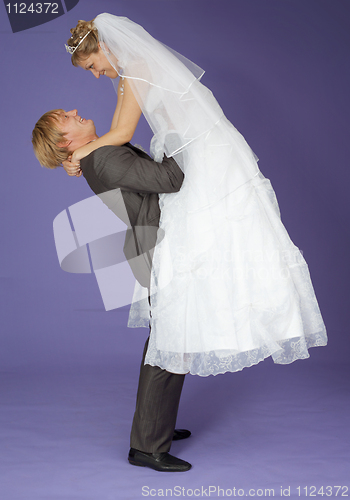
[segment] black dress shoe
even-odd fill
[[[190,437],[191,433],[189,430],[183,429],[176,429],[174,430],[173,441],[175,441],[185,439],[189,437]]]
[[[138,466],[147,467],[151,468],[157,471],[172,472],[180,472],[187,471],[191,468],[191,464],[183,460],[177,458],[173,456],[166,452],[158,453],[147,453],[131,448],[129,453],[128,459],[130,464]]]

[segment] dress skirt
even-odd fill
[[[204,376],[236,371],[255,364],[270,356],[277,363],[284,364],[309,357],[309,347],[326,345],[328,338],[312,285],[307,265],[301,253],[291,240],[281,220],[276,196],[269,180],[264,177],[257,167],[256,158],[244,139],[226,118],[222,117],[214,127],[188,146],[178,162],[184,166],[185,178],[181,190],[177,193],[160,195],[161,218],[160,225],[165,234],[155,249],[153,260],[150,313],[135,302],[131,308],[129,326],[152,326],[145,363],[158,366],[174,373],[189,373]]]

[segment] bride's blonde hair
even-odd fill
[[[84,59],[88,57],[90,54],[98,52],[99,48],[98,32],[93,22],[95,20],[89,21],[79,20],[77,26],[71,29],[70,32],[72,36],[68,39],[67,44],[68,46],[73,48],[77,47],[72,56],[71,61],[74,66],[78,66],[79,62]]]

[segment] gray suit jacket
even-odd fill
[[[172,193],[180,190],[184,177],[181,170],[173,158],[164,157],[161,163],[155,162],[151,157],[141,150],[128,143],[122,146],[103,146],[81,160],[80,164],[84,176],[94,193],[98,195],[109,192],[106,199],[102,198],[113,212],[129,226],[126,234],[124,246],[124,253],[136,278],[142,286],[149,287],[150,274],[153,250],[156,243],[160,214],[158,193]]]

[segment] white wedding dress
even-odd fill
[[[103,14],[95,19],[100,38],[118,59],[118,70],[130,83],[155,134],[151,149],[156,159],[161,160],[163,153],[174,156],[185,174],[183,186],[178,193],[160,195],[161,218],[160,226],[166,234],[154,250],[151,286],[151,308],[146,299],[140,300],[143,291],[136,289],[128,326],[151,326],[150,340],[145,362],[175,373],[190,373],[204,376],[239,370],[271,356],[276,363],[290,363],[295,360],[309,357],[308,348],[327,344],[327,336],[304,258],[290,239],[281,221],[277,201],[270,182],[259,171],[255,156],[242,136],[226,118],[211,92],[200,83],[201,70],[155,40],[139,26],[124,18]],[[137,49],[127,46],[131,38]]]

